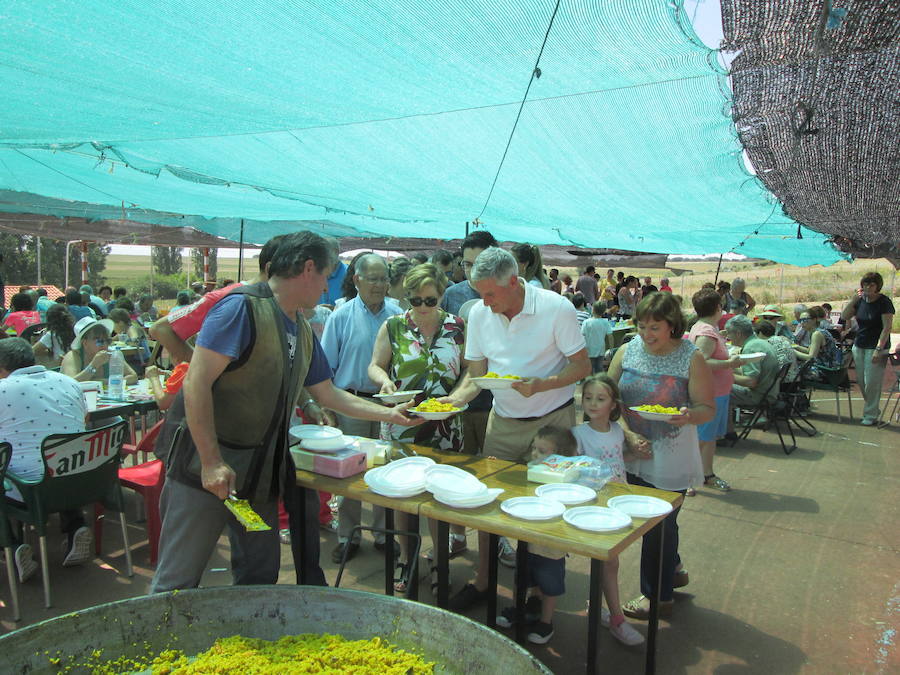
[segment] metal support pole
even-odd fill
[[[88,242],[82,240],[81,247],[81,265],[82,275],[81,273],[82,280],[81,284],[84,285],[88,283]]]
[[[205,247],[202,249],[203,253],[203,279],[205,285],[209,280],[209,247]]]
[[[244,238],[244,219],[241,219],[240,224],[239,254],[238,265],[238,273],[237,280],[239,281],[243,279],[243,264]]]
[[[36,244],[36,272],[37,280],[36,282],[37,286],[41,286],[42,281],[41,278],[41,239],[39,236],[35,238]]]

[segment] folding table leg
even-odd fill
[[[47,544],[46,535],[42,535],[39,537],[40,547],[40,554],[45,602],[45,608],[51,608],[51,599],[49,577],[49,570],[47,550]]]
[[[590,675],[596,672],[596,665],[599,659],[599,638],[600,618],[602,610],[602,597],[601,593],[603,581],[604,567],[603,561],[591,558],[591,566],[589,586],[588,630],[586,672]]]
[[[407,598],[411,600],[418,600],[419,582],[420,571],[417,564],[418,560],[417,551],[414,547],[408,547],[415,557],[407,559],[410,568]],[[408,529],[411,531],[420,532],[420,525],[418,515],[413,515],[409,514],[409,524]]]
[[[491,628],[496,628],[497,604],[498,562],[499,536],[495,534],[489,534],[489,541],[488,564],[488,595],[486,625]]]
[[[385,594],[392,597],[394,593],[393,583],[394,575],[394,539],[392,530],[394,529],[394,509],[385,508],[385,547],[384,551],[385,563]]]
[[[650,599],[650,610],[648,630],[645,670],[646,675],[652,675],[655,671],[656,641],[658,626],[658,614],[660,598],[663,560],[664,534],[664,520],[661,520],[647,536],[658,537],[657,549],[659,553],[657,564],[657,578],[656,589]]]
[[[434,544],[435,554],[435,559],[437,566],[438,583],[437,594],[437,606],[443,609],[447,609],[449,598],[449,523],[442,521],[438,521],[437,526],[437,540]]]
[[[527,562],[528,546],[527,542],[519,541],[517,544],[516,557],[515,592],[515,636],[518,643],[524,643],[526,635],[525,616],[525,604],[528,585],[527,566]]]

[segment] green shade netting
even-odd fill
[[[729,112],[726,77],[686,23],[680,0],[561,1],[518,124],[517,115],[556,2],[535,0],[331,2],[98,2],[6,2],[0,16],[0,210],[93,218],[132,217],[159,224],[190,225],[219,236],[237,239],[240,218],[252,223],[244,238],[260,244],[273,234],[311,225],[326,233],[406,237],[460,237],[476,215],[498,239],[687,254],[729,251],[796,264],[831,263],[841,258],[819,233],[799,229],[743,165]],[[515,131],[487,207],[483,209],[514,125]]]

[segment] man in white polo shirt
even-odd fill
[[[524,461],[537,430],[548,425],[570,428],[575,424],[574,392],[576,383],[591,373],[591,366],[573,305],[565,298],[555,293],[527,284],[517,276],[517,262],[511,254],[497,247],[483,250],[476,260],[469,279],[483,300],[473,307],[469,316],[465,356],[469,363],[467,380],[448,401],[458,406],[467,403],[479,390],[468,378],[482,376],[489,371],[520,376],[510,389],[494,391],[494,403],[488,421],[483,454],[513,461]],[[451,602],[451,608],[460,611],[487,597],[487,576],[488,534],[479,532],[479,567],[475,582],[466,585]]]

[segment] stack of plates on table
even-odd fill
[[[633,518],[639,518],[646,519],[665,515],[672,511],[672,505],[664,500],[652,496],[636,495],[622,495],[609,499],[607,502],[608,507],[622,512]]]
[[[289,433],[292,439],[298,442],[302,449],[314,452],[335,452],[350,446],[354,443],[354,439],[344,435],[339,428],[309,424],[290,426]]]
[[[372,492],[383,496],[395,498],[403,498],[415,496],[425,491],[425,469],[435,464],[433,459],[418,456],[398,460],[381,467],[367,471],[364,475],[364,481]]]
[[[456,467],[443,465],[434,465],[425,470],[426,481],[425,486],[428,491],[432,492],[437,501],[446,505],[461,508],[476,508],[492,502],[504,489],[488,489],[487,485],[465,470]]]
[[[632,518],[627,514],[616,509],[596,506],[585,506],[568,509],[563,515],[564,521],[577,528],[593,532],[613,532],[631,526]]]
[[[572,505],[579,504],[596,499],[596,492],[594,489],[581,485],[573,483],[552,483],[542,485],[535,489],[535,493],[538,497],[550,499],[563,503],[565,505]]]
[[[565,505],[555,500],[538,497],[517,497],[501,502],[501,510],[511,516],[526,520],[537,521],[552,520],[562,515],[566,510]]]

